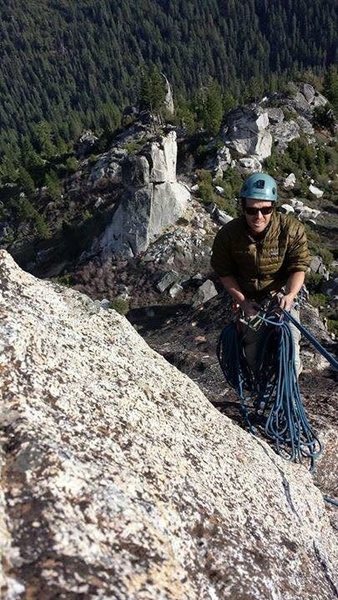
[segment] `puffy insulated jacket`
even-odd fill
[[[297,271],[307,271],[309,266],[309,255],[306,236],[303,224],[298,221],[293,217],[275,212],[272,216],[265,235],[263,239],[257,240],[250,236],[249,230],[244,216],[235,219],[222,227],[217,234],[213,245],[211,263],[217,274],[221,276],[233,276],[247,297],[258,300],[264,297],[267,293],[279,291],[285,284],[290,273]]]

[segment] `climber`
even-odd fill
[[[239,307],[249,324],[261,310],[268,298],[274,297],[281,308],[289,312],[299,322],[299,308],[295,300],[303,285],[306,272],[309,266],[309,254],[304,226],[293,217],[282,214],[275,210],[277,198],[277,183],[269,174],[256,173],[248,177],[241,188],[240,195],[243,215],[234,219],[222,227],[217,234],[213,245],[211,263],[225,289]],[[255,329],[248,326],[245,331],[243,341],[246,359],[254,374],[259,365],[258,348],[264,334],[264,328]],[[294,325],[290,325],[294,346],[296,372],[300,374],[301,366],[299,348],[300,332]]]

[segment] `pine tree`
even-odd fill
[[[216,135],[219,131],[223,115],[223,108],[221,88],[216,81],[211,81],[205,91],[204,98],[202,104],[201,117],[207,132],[212,135]]]
[[[140,108],[144,110],[148,110],[153,113],[161,113],[164,107],[164,103],[166,95],[166,86],[164,78],[161,74],[156,66],[153,66],[143,71],[141,81],[140,95],[139,100]]]

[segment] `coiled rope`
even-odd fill
[[[291,315],[280,310],[258,315],[266,334],[259,350],[260,362],[257,372],[253,373],[248,365],[245,354],[243,340],[244,335],[241,323],[237,319],[225,326],[221,333],[217,346],[217,354],[220,366],[228,384],[236,390],[241,402],[241,410],[245,423],[253,434],[257,434],[256,424],[264,431],[266,436],[272,440],[278,453],[291,461],[300,462],[308,461],[311,470],[313,470],[316,458],[321,454],[322,445],[310,425],[302,402],[295,365],[294,346],[289,322]],[[329,354],[331,364],[338,369],[338,362]],[[300,324],[292,318],[297,326]],[[320,344],[316,341],[317,350]],[[302,332],[304,334],[304,328],[300,326]]]

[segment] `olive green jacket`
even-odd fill
[[[304,226],[293,217],[275,212],[272,216],[263,239],[256,240],[251,236],[244,216],[234,219],[222,227],[217,234],[213,244],[211,265],[220,277],[233,276],[247,297],[258,300],[270,292],[278,292],[285,285],[290,273],[297,271],[307,271],[310,263],[306,236]]]

